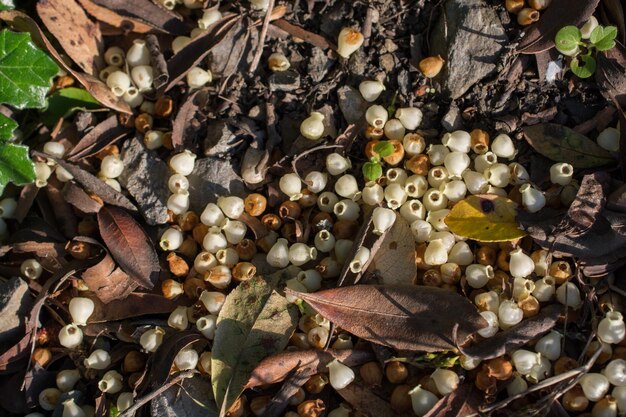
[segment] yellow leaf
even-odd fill
[[[489,242],[508,241],[517,239],[526,236],[526,232],[520,229],[519,224],[516,220],[517,210],[517,204],[507,198],[494,195],[473,195],[457,203],[445,219],[450,231],[460,236],[479,241]]]

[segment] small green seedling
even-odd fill
[[[369,162],[365,163],[362,168],[364,176],[367,181],[375,181],[383,175],[381,159],[382,158],[392,155],[394,152],[394,146],[390,142],[386,141],[381,141],[374,145],[373,150],[376,154],[371,158]]]
[[[584,26],[582,30],[575,26],[566,26],[558,31],[555,40],[555,45],[557,50],[564,55],[572,57],[570,67],[573,73],[581,78],[588,78],[595,72],[596,66],[596,61],[595,54],[612,49],[616,45],[617,29],[615,26],[604,26],[598,25],[596,20],[592,19]],[[587,34],[590,25],[596,25],[594,29]]]

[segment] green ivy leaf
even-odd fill
[[[34,181],[36,177],[33,163],[29,157],[27,146],[9,143],[0,145],[0,193],[9,181],[17,185],[23,185]]]
[[[387,141],[381,141],[377,143],[376,143],[373,148],[374,152],[383,158],[392,155],[394,152],[394,146],[390,143]]]
[[[55,62],[42,51],[37,48],[31,41],[30,34],[13,32],[6,30],[0,31],[0,102],[9,104],[18,108],[40,108],[45,106],[45,98],[50,86],[51,78],[57,74],[58,68]]]
[[[103,107],[89,92],[81,88],[69,87],[53,92],[48,99],[48,105],[45,111],[41,113],[42,121],[47,125],[51,125],[55,123],[61,118],[67,118],[75,112],[79,110],[93,110]]]
[[[580,78],[588,78],[592,76],[595,71],[596,67],[596,60],[591,56],[582,56],[573,58],[570,65],[572,72]]]
[[[581,31],[575,26],[571,25],[564,27],[557,32],[555,39],[555,46],[558,51],[565,55],[571,56],[577,50],[582,38]]]
[[[13,136],[13,132],[19,125],[12,119],[7,117],[0,113],[0,142],[4,142],[10,140]]]
[[[374,181],[382,176],[382,166],[377,162],[368,162],[363,165],[362,169],[364,177],[367,181]]]
[[[595,47],[599,51],[605,51],[614,48],[616,44],[615,40],[618,34],[617,27],[613,26],[597,26],[592,32],[590,36],[590,40]]]
[[[14,0],[0,0],[0,11],[7,10],[11,10],[15,8]]]

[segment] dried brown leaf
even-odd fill
[[[135,0],[131,2],[124,0],[79,0],[82,6],[93,16],[97,19],[116,27],[132,31],[143,33],[150,31],[169,33],[173,35],[188,35],[191,29],[182,19],[178,14],[163,7],[149,0]]]
[[[380,277],[383,284],[388,285],[394,285],[413,284],[417,274],[417,270],[414,266],[416,262],[415,244],[415,240],[408,223],[403,217],[398,216],[391,229],[386,234],[382,241],[379,249],[374,256],[368,271],[373,272]]]
[[[455,342],[463,343],[475,332],[486,326],[486,322],[480,315],[473,304],[459,294],[439,288],[419,286],[397,286],[355,285],[307,294],[287,289],[287,292],[304,300],[322,315],[341,328],[357,336],[372,342],[402,350],[419,350],[434,352],[456,348]]]
[[[122,113],[132,114],[132,112],[128,104],[124,102],[121,98],[116,97],[106,85],[94,76],[81,72],[75,70],[63,60],[61,56],[55,49],[33,19],[21,12],[14,10],[0,11],[0,19],[6,22],[13,28],[30,33],[34,43],[47,51],[61,67],[78,80],[92,96],[105,106]]]
[[[269,231],[265,225],[260,221],[258,217],[252,216],[245,212],[237,219],[243,222],[253,233],[256,239],[260,239],[268,235]]]
[[[22,223],[26,217],[28,215],[37,195],[38,195],[39,189],[34,183],[30,183],[25,185],[20,192],[15,217],[18,223]]]
[[[161,295],[155,294],[133,292],[124,299],[114,300],[106,304],[95,297],[92,298],[95,305],[94,314],[89,318],[89,323],[97,323],[120,320],[147,315],[169,313],[179,306],[179,302],[167,299]]]
[[[626,214],[606,209],[605,204],[609,178],[606,172],[597,172],[584,177],[575,201],[570,209],[566,214],[547,209],[535,214],[525,213],[520,213],[519,220],[521,224],[529,233],[536,243],[558,255],[576,257],[580,261],[581,269],[586,276],[601,276],[616,269],[623,264],[626,259]]]
[[[168,91],[181,80],[191,68],[198,65],[211,50],[215,46],[221,42],[238,21],[242,20],[242,16],[236,15],[228,15],[212,25],[200,35],[195,38],[186,46],[168,61],[169,82],[163,88],[164,93]]]
[[[334,359],[336,359],[348,366],[357,366],[366,362],[373,358],[373,353],[365,350],[347,349],[342,350],[330,349],[325,350],[311,350],[291,352],[282,352],[268,357],[262,360],[254,369],[245,387],[250,388],[278,383],[286,379],[293,370],[304,370],[308,373],[314,374],[327,370],[326,365]]]
[[[73,147],[66,157],[67,160],[75,162],[88,157],[92,156],[96,154],[106,147],[127,136],[129,129],[121,125],[117,115],[112,115],[101,122],[81,138],[79,142]]]
[[[204,108],[208,103],[208,89],[201,89],[193,92],[186,97],[175,118],[172,125],[172,145],[176,151],[181,151],[186,148],[192,143],[197,142],[196,136],[201,127],[200,121],[196,120],[196,116],[200,110]]]
[[[374,417],[377,416],[386,416],[390,417],[400,415],[393,410],[389,402],[383,399],[361,381],[355,381],[337,392],[352,408],[368,416]]]
[[[183,349],[191,345],[198,351],[202,352],[208,344],[208,340],[196,331],[178,331],[173,334],[167,336],[164,341],[159,347],[154,355],[150,372],[147,379],[153,389],[157,388],[167,382],[176,355]]]
[[[608,198],[606,207],[611,210],[617,211],[619,212],[626,213],[626,184],[623,184],[613,191],[611,193]]]
[[[606,24],[611,23],[617,26],[618,30],[618,40],[622,43],[626,42],[626,28],[624,7],[619,0],[602,0],[602,9],[601,7],[602,14]]]
[[[525,319],[519,324],[497,334],[474,345],[464,348],[459,347],[459,350],[466,356],[483,360],[499,357],[523,346],[527,344],[532,340],[540,337],[549,331],[556,325],[562,310],[562,306],[558,304],[552,304],[542,308],[538,315]]]
[[[101,6],[90,0],[78,0],[84,9],[97,20],[112,27],[118,28],[123,32],[147,33],[153,30],[152,26],[138,19],[120,15],[113,11]]]
[[[279,390],[275,393],[270,401],[264,414],[264,417],[280,417],[289,405],[289,400],[296,395],[301,388],[315,372],[307,369],[298,369],[293,371],[281,385]]]
[[[133,213],[137,212],[137,208],[135,206],[128,198],[105,183],[97,177],[76,165],[60,160],[55,161],[73,175],[75,181],[82,185],[87,192],[95,195],[102,199],[106,203],[123,208]]]
[[[523,38],[517,48],[518,51],[529,54],[544,51],[554,46],[554,41],[557,31],[566,25],[574,25],[579,26],[591,16],[599,3],[600,0],[592,0],[572,2],[568,0],[554,0],[544,12],[538,22],[528,27]]]
[[[47,187],[45,189],[46,195],[50,203],[52,211],[59,229],[66,238],[70,239],[77,235],[78,219],[69,203],[65,199],[62,192],[62,183],[54,176],[49,178]]]
[[[132,280],[123,270],[116,265],[112,257],[107,253],[103,259],[97,264],[83,271],[81,277],[89,289],[105,304],[114,300],[123,299],[128,296],[131,292],[137,288],[138,284]]]
[[[28,352],[27,348],[30,343],[31,339],[31,333],[26,333],[19,342],[14,345],[5,351],[0,355],[0,371],[12,371],[16,367],[15,363],[24,359],[28,356]]]
[[[609,97],[613,96],[621,102],[626,94],[626,47],[621,43],[617,41],[616,47],[597,55],[597,69],[595,78],[599,86],[607,93]]]
[[[449,394],[441,398],[429,412],[423,417],[441,417],[464,416],[471,415],[477,412],[479,407],[483,402],[483,395],[477,389],[471,381],[461,385],[455,390]]]
[[[71,182],[67,182],[63,189],[63,198],[71,205],[81,212],[87,214],[93,214],[98,212],[102,208],[102,204],[89,196],[83,189]]]
[[[567,212],[565,220],[560,227],[561,230],[571,236],[579,236],[584,234],[590,230],[596,222],[606,203],[609,188],[610,176],[604,171],[597,172],[584,176],[575,199],[570,206]]]
[[[160,268],[159,261],[152,242],[140,225],[124,210],[111,206],[105,206],[98,213],[97,217],[101,236],[113,257],[127,274],[136,282],[146,288],[151,289],[158,280]]]
[[[561,125],[550,123],[545,123],[536,125],[525,127],[523,131],[526,141],[538,152],[542,155],[554,161],[561,162],[567,162],[576,168],[591,168],[609,165],[616,161],[609,152],[602,148],[595,142],[567,127]]]
[[[102,36],[98,26],[88,18],[83,8],[74,0],[40,0],[36,6],[38,14],[45,26],[55,37],[67,55],[75,62],[88,74],[97,76],[104,63],[102,59],[103,45]]]

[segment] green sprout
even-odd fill
[[[570,68],[574,74],[581,78],[588,78],[595,72],[596,66],[596,59],[594,55],[614,48],[616,44],[617,30],[616,26],[605,26],[597,25],[587,36],[583,36],[583,31],[574,25],[566,26],[559,30],[555,38],[555,45],[557,50],[564,55],[571,57]],[[589,21],[585,26],[595,23],[595,19]]]
[[[365,163],[362,169],[364,177],[368,181],[375,181],[383,175],[381,159],[382,158],[392,155],[394,152],[394,146],[390,142],[386,141],[380,141],[374,145],[373,150],[375,155],[371,157],[370,161]]]

